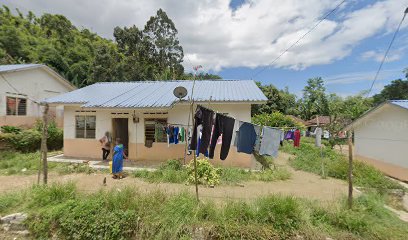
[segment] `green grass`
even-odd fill
[[[38,171],[39,163],[41,155],[40,152],[28,153],[24,153],[12,151],[0,151],[0,175],[27,175],[36,174]],[[96,172],[87,164],[74,164],[64,163],[48,162],[48,167],[49,171],[53,171],[58,173],[62,175],[76,173],[86,173],[88,174]],[[49,152],[48,156],[52,156],[61,153],[57,151],[55,152]]]
[[[290,172],[286,168],[282,167],[277,167],[279,168],[261,171],[250,171],[238,168],[215,168],[217,173],[219,176],[220,184],[226,185],[230,185],[237,184],[249,181],[260,181],[269,182],[273,181],[286,180],[292,177]],[[158,170],[154,171],[141,170],[132,172],[133,177],[145,179],[146,181],[154,183],[161,183],[165,182],[172,183],[188,183],[191,177],[188,169],[181,164],[178,160],[169,160],[160,166]],[[204,167],[212,167],[211,165],[207,165]]]
[[[190,239],[200,229],[201,235],[208,239],[285,239],[299,236],[305,239],[324,239],[328,237],[336,239],[406,239],[408,232],[408,224],[403,222],[383,207],[384,201],[382,195],[366,194],[356,198],[352,211],[346,208],[346,201],[342,199],[328,206],[304,199],[278,195],[267,196],[251,201],[229,201],[219,204],[209,200],[197,203],[194,196],[187,193],[171,195],[161,192],[142,193],[132,188],[127,188],[120,190],[102,191],[92,194],[79,194],[73,184],[37,186],[17,194],[10,193],[0,196],[0,213],[9,213],[17,211],[28,212],[29,218],[26,223],[35,239],[53,238],[76,239]]]
[[[290,164],[296,169],[314,173],[322,176],[323,177],[331,177],[344,180],[347,180],[348,166],[348,161],[345,156],[330,148],[324,147],[322,152],[311,143],[305,141],[301,143],[300,148],[294,148],[292,144],[286,142],[282,150],[295,156],[291,159]],[[400,184],[388,178],[381,172],[375,168],[360,161],[353,161],[353,176],[354,184],[357,186],[374,189],[381,192],[387,191],[389,189],[404,189]]]

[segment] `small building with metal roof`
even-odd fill
[[[19,126],[32,126],[41,115],[40,102],[43,98],[48,98],[62,94],[76,89],[73,85],[53,70],[45,65],[39,64],[15,64],[11,65],[0,65],[0,126],[6,125]],[[52,108],[49,113],[54,117],[56,122],[61,126],[63,117],[62,108]]]
[[[263,104],[268,100],[253,80],[198,80],[194,82],[190,80],[173,80],[166,81],[107,82],[94,84],[77,90],[54,97],[43,100],[53,106],[64,105],[64,155],[68,157],[83,158],[101,158],[102,154],[99,139],[103,137],[105,132],[109,132],[113,139],[118,137],[122,140],[129,155],[129,159],[145,162],[149,165],[157,165],[166,160],[183,158],[186,146],[185,142],[178,144],[168,144],[166,136],[158,126],[172,125],[184,130],[191,129],[192,120],[190,99],[194,100],[194,112],[198,104],[243,121],[251,122],[251,105],[256,104]],[[213,163],[220,165],[243,167],[249,168],[253,167],[256,161],[249,155],[237,152],[233,145],[225,162],[219,159],[220,146],[217,146]],[[184,87],[187,91],[187,96],[179,100],[173,93],[173,89],[180,86]]]
[[[345,130],[354,130],[354,154],[356,159],[366,162],[374,166],[390,176],[404,181],[408,181],[408,100],[389,100],[370,110],[346,127]]]

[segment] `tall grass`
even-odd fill
[[[347,180],[348,166],[348,162],[344,156],[332,149],[326,147],[322,148],[322,153],[320,148],[316,148],[313,144],[306,142],[302,142],[300,148],[294,148],[291,144],[285,143],[283,150],[284,151],[296,156],[290,160],[290,164],[296,169],[311,172],[325,177],[327,176],[343,180]],[[370,166],[358,160],[353,162],[353,177],[354,183],[358,186],[376,189],[381,192],[385,191],[388,189],[403,189],[403,187],[394,181],[386,177],[383,173],[371,166]]]
[[[41,156],[40,152],[28,153],[22,153],[14,151],[0,151],[0,175],[6,175],[23,174],[27,175],[28,174],[33,174],[37,172],[39,165],[39,161]],[[54,169],[59,165],[55,163],[49,163],[48,165],[49,169]]]
[[[171,195],[161,192],[143,193],[131,188],[127,188],[120,190],[102,191],[92,194],[80,195],[76,190],[73,184],[35,187],[27,190],[26,194],[0,196],[0,203],[9,202],[15,203],[3,205],[2,211],[24,211],[29,213],[27,224],[35,239],[51,238],[76,239],[190,239],[194,236],[201,236],[205,239],[285,239],[299,237],[306,239],[324,239],[328,237],[339,239],[406,239],[408,232],[408,224],[403,222],[383,207],[384,202],[381,195],[363,195],[357,198],[352,210],[347,209],[345,200],[338,201],[329,206],[323,206],[314,201],[310,201],[298,198],[276,195],[267,196],[250,202],[240,201],[228,201],[220,205],[210,201],[197,203],[194,197],[187,193],[182,193]]]

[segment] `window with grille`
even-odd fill
[[[25,116],[27,113],[27,100],[24,98],[11,97],[7,97],[6,100],[6,114],[9,115],[16,115]]]
[[[96,134],[96,116],[85,116],[79,115],[75,117],[76,123],[75,134],[76,132],[76,138],[85,138],[94,139]]]
[[[148,118],[150,119],[145,119],[145,140],[147,141],[160,142],[167,142],[167,135],[164,129],[164,128],[167,124],[167,119],[159,118]]]

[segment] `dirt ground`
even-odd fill
[[[292,195],[298,197],[302,197],[315,200],[331,201],[347,193],[347,184],[343,181],[329,178],[323,179],[317,175],[301,171],[296,171],[287,165],[287,161],[290,155],[281,152],[279,156],[275,161],[276,165],[286,167],[293,173],[291,179],[283,181],[271,182],[259,182],[253,181],[243,183],[243,186],[232,186],[226,185],[216,186],[215,188],[199,187],[199,194],[202,199],[207,198],[216,200],[229,199],[237,199],[248,200],[262,196],[272,194]],[[103,189],[120,189],[126,186],[136,187],[141,191],[149,192],[159,190],[169,193],[175,193],[185,191],[195,193],[195,187],[181,184],[162,183],[158,184],[145,182],[141,179],[130,177],[120,180],[113,180],[108,174],[100,173],[87,175],[83,174],[59,175],[52,172],[49,176],[49,183],[58,182],[62,183],[67,182],[75,182],[80,192],[94,192]],[[25,176],[15,176],[0,176],[0,194],[29,187],[37,181],[37,175]],[[103,179],[107,177],[107,186],[103,186]]]

